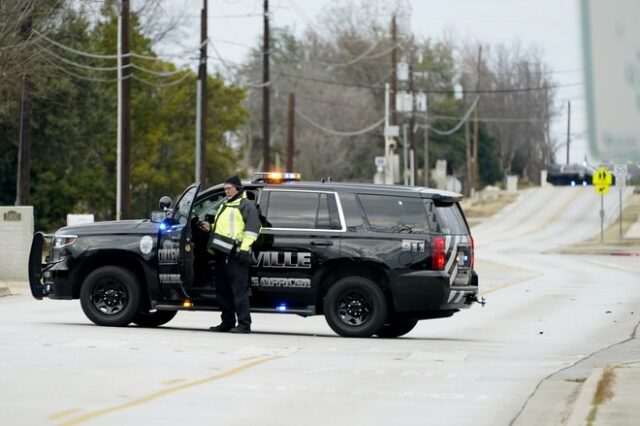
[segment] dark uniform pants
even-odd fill
[[[235,257],[229,256],[222,254],[216,254],[215,259],[215,275],[216,297],[222,312],[221,317],[221,322],[226,325],[231,325],[235,326],[237,317],[237,323],[239,327],[250,327],[251,322],[249,298],[249,291],[250,291],[248,279],[249,271],[249,266],[241,264]]]

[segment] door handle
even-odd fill
[[[333,244],[334,243],[330,240],[323,240],[319,241],[311,241],[311,244],[315,246],[332,246]]]

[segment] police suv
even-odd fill
[[[366,336],[397,337],[412,331],[418,320],[448,317],[478,301],[478,277],[474,269],[474,242],[459,203],[461,194],[420,187],[327,182],[300,182],[298,174],[260,174],[255,181],[244,183],[247,197],[256,203],[262,222],[262,231],[253,248],[250,278],[252,312],[309,315],[322,314],[335,332],[342,336],[361,337]],[[133,322],[140,326],[153,327],[167,323],[181,310],[218,310],[213,272],[214,262],[206,247],[208,235],[202,231],[199,222],[212,219],[225,197],[222,183],[200,192],[197,182],[186,189],[172,209],[169,197],[160,199],[162,211],[152,213],[152,219],[102,222],[64,227],[52,234],[36,233],[33,238],[29,262],[30,289],[35,299],[79,299],[86,316],[98,325],[125,326]]]

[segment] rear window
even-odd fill
[[[425,207],[421,199],[408,197],[359,194],[358,197],[366,214],[366,218],[372,231],[377,232],[408,234],[429,234],[429,227]]]
[[[431,223],[433,232],[450,235],[468,235],[469,231],[462,212],[458,203],[452,203],[434,202],[431,200],[425,200],[427,210],[432,218]]]

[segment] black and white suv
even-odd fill
[[[254,247],[250,278],[252,312],[271,313],[292,313],[304,316],[323,314],[333,330],[340,335],[358,337],[366,336],[397,337],[412,331],[418,320],[447,317],[478,302],[478,277],[474,269],[473,239],[459,204],[461,194],[418,187],[326,182],[301,182],[288,180],[289,175],[265,176],[244,184],[248,197],[256,202],[263,222],[262,231]],[[218,310],[211,256],[206,249],[207,235],[201,234],[197,222],[214,216],[225,195],[221,183],[201,192],[197,183],[184,190],[173,209],[168,208],[170,201],[163,197],[166,214],[159,219],[100,222],[61,228],[53,234],[36,233],[33,238],[29,266],[30,289],[35,299],[79,299],[87,317],[99,325],[124,326],[133,322],[141,326],[159,326],[171,320],[179,310]]]

